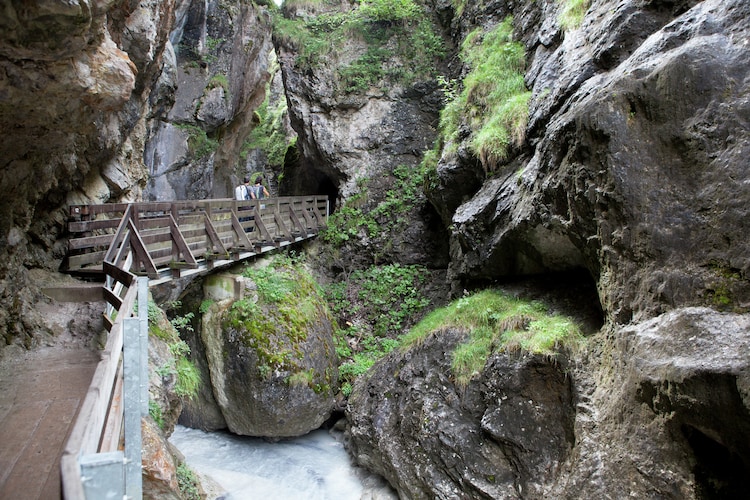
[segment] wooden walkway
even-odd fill
[[[230,199],[122,204],[84,205],[70,207],[71,217],[68,227],[70,233],[69,252],[63,269],[73,274],[94,275],[117,271],[106,267],[107,261],[120,269],[127,268],[136,274],[148,275],[151,287],[176,278],[206,272],[290,244],[314,237],[326,223],[328,212],[328,199],[323,196],[302,196],[273,198],[240,202]],[[133,262],[127,264],[122,261],[129,252],[133,255]]]
[[[61,482],[60,461],[62,452],[74,420],[83,401],[99,358],[99,353],[85,348],[67,348],[48,347],[24,353],[24,357],[3,361],[0,372],[0,499],[33,500],[61,499]]]
[[[62,495],[68,499],[86,498],[80,458],[116,452],[123,427],[124,402],[131,393],[123,389],[123,341],[125,329],[132,333],[138,321],[134,316],[136,300],[146,309],[145,276],[149,286],[231,265],[259,254],[314,237],[325,224],[328,216],[328,199],[323,196],[303,196],[237,202],[230,199],[192,201],[71,206],[68,227],[70,237],[64,270],[74,275],[99,276],[104,280],[102,296],[106,302],[104,325],[109,331],[107,342],[94,369],[88,364],[85,375],[91,381],[85,396],[74,395],[76,417],[64,431],[60,428],[58,434],[69,436],[63,446],[55,445],[55,458],[60,464],[60,475],[53,471],[43,492],[58,497],[55,487],[62,478]],[[146,334],[141,325],[141,339]],[[135,286],[140,275],[140,286]],[[124,450],[128,453],[127,439]]]

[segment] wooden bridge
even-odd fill
[[[242,201],[228,199],[193,201],[71,206],[68,228],[71,235],[65,270],[73,274],[98,275],[104,279],[103,296],[107,303],[104,319],[109,333],[106,345],[61,457],[62,494],[69,500],[100,498],[140,498],[142,493],[140,418],[148,413],[147,347],[148,343],[147,298],[148,287],[193,274],[204,273],[292,243],[314,237],[325,224],[328,214],[328,199],[322,195]],[[124,435],[124,451],[120,444]]]
[[[328,199],[322,196],[272,198],[261,200],[238,201],[230,199],[122,204],[80,205],[70,207],[69,231],[71,235],[68,254],[64,267],[65,272],[88,275],[119,274],[118,269],[127,268],[135,273],[149,277],[151,287],[172,279],[212,270],[282,246],[316,236],[319,229],[325,225],[328,214]],[[124,259],[130,253],[133,261],[126,264]]]

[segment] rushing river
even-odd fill
[[[257,438],[238,436],[223,432],[206,432],[177,425],[169,441],[184,454],[187,463],[193,470],[210,477],[227,491],[226,500],[359,500],[363,492],[363,485],[342,444],[337,441],[326,431],[319,430],[302,437],[273,443]]]

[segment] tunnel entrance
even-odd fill
[[[320,168],[302,160],[296,147],[288,150],[285,159],[283,175],[279,183],[279,196],[299,196],[321,194],[328,196],[330,214],[336,210],[336,204],[339,197],[338,181]]]

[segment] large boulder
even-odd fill
[[[451,374],[451,352],[466,334],[456,329],[437,330],[416,347],[390,354],[356,384],[348,404],[348,447],[359,464],[385,477],[403,498],[644,498],[741,498],[747,491],[744,477],[750,465],[750,388],[748,351],[750,320],[746,315],[719,313],[706,308],[686,308],[591,339],[590,357],[578,363],[556,362],[544,357],[501,353],[490,356],[483,370],[465,387],[457,387]]]
[[[549,491],[549,497],[558,498],[628,497],[689,498],[744,498],[748,491],[745,478],[750,467],[750,361],[745,354],[750,346],[750,318],[746,315],[719,313],[707,308],[684,308],[611,332],[591,349],[590,363],[573,375],[578,389],[574,447],[567,463],[560,469],[558,481]]]
[[[244,297],[213,302],[204,314],[201,337],[204,345],[214,395],[229,430],[236,434],[275,438],[298,436],[320,427],[331,415],[334,409],[334,396],[337,390],[338,360],[333,341],[333,323],[322,298],[318,295],[314,286],[294,286],[297,291],[279,301],[272,300],[257,291],[257,284],[248,278],[239,278],[243,291]],[[276,267],[273,273],[289,273],[284,277],[296,282],[311,285],[310,279],[289,268]]]
[[[466,337],[466,332],[458,329],[447,329],[433,333],[416,347],[389,355],[355,385],[347,407],[349,448],[359,464],[385,477],[399,492],[400,498],[541,498],[544,485],[552,479],[574,445],[573,426],[574,408],[571,381],[566,375],[564,366],[541,356],[497,354],[490,358],[481,375],[475,378],[465,387],[457,386],[451,373],[452,352]]]

